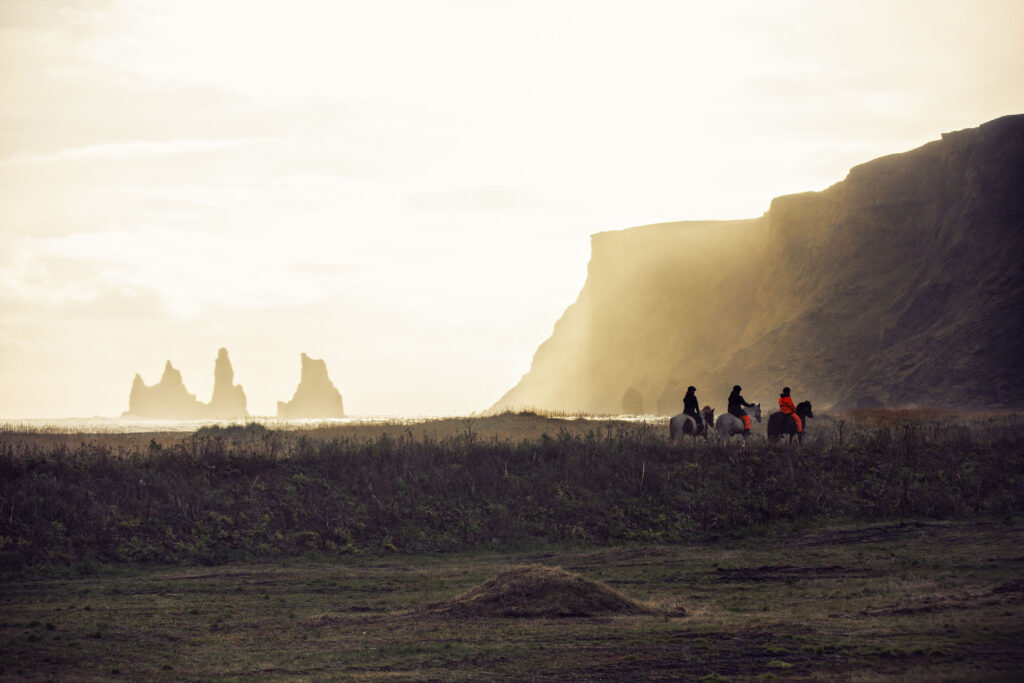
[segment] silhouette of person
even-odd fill
[[[695,395],[695,386],[689,386],[683,400],[683,413],[692,417],[696,423],[696,427],[698,432],[702,431],[703,427],[703,423],[699,409],[699,403]]]
[[[753,405],[745,400],[741,394],[742,389],[740,385],[735,385],[728,398],[728,413],[740,418],[744,424],[745,431],[749,432],[751,429],[751,423],[749,415],[742,409]]]
[[[795,406],[790,394],[791,391],[789,387],[784,387],[779,398],[779,403],[780,411],[790,416],[795,422],[797,433],[802,433],[803,427],[801,418],[797,415]]]

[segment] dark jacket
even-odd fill
[[[738,392],[732,391],[728,398],[728,407],[727,412],[735,416],[740,417],[747,414],[743,409],[743,407],[751,407],[754,404],[748,403]]]
[[[689,392],[685,394],[683,402],[683,413],[688,414],[695,417],[699,417],[699,403],[694,393]]]

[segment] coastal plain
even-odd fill
[[[102,568],[94,575],[7,578],[3,584],[0,648],[4,654],[1,675],[5,680],[242,680],[406,679],[411,680],[609,680],[622,678],[708,680],[1015,680],[1024,664],[1019,644],[1024,636],[1024,524],[1020,521],[901,521],[881,524],[833,526],[767,536],[684,545],[633,545],[595,548],[562,547],[506,552],[303,558],[218,566]],[[421,608],[475,587],[508,567],[526,564],[556,566],[605,584],[653,609],[650,615],[537,618],[459,618],[422,612]]]
[[[816,416],[802,445],[769,444],[760,433],[750,443],[668,439],[665,420],[620,420],[519,413],[489,417],[276,429],[261,425],[209,426],[193,433],[87,434],[68,432],[0,430],[0,560],[0,678],[7,680],[362,680],[622,680],[1015,680],[1024,666],[1024,540],[1021,415],[1011,412],[865,411]],[[552,585],[525,586],[527,605],[484,612],[454,608],[518,567],[540,576],[569,576],[617,594],[634,609],[612,613],[571,602]]]

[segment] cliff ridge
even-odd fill
[[[730,386],[741,383],[746,397],[773,405],[782,385],[823,406],[852,407],[857,405],[1019,407],[1022,402],[1015,388],[1024,376],[1024,118],[1017,114],[949,134],[914,150],[884,157],[853,167],[846,178],[823,191],[777,197],[762,217],[743,221],[668,223],[594,235],[587,279],[578,298],[556,324],[552,336],[538,348],[528,373],[491,410],[528,408],[614,414],[638,409],[657,414],[678,413],[686,385],[695,384],[701,401],[723,409]]]

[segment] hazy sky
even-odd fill
[[[300,351],[325,360],[351,414],[447,414],[485,409],[516,382],[584,281],[591,233],[661,221],[759,216],[775,195],[822,188],[842,179],[850,166],[1024,109],[1024,4],[1021,0],[744,2],[535,2],[116,0],[0,0],[0,418],[119,415],[136,371],[152,385],[170,358],[199,399],[209,401],[217,348],[227,347],[253,414],[274,414],[276,401],[290,398],[298,380]]]

